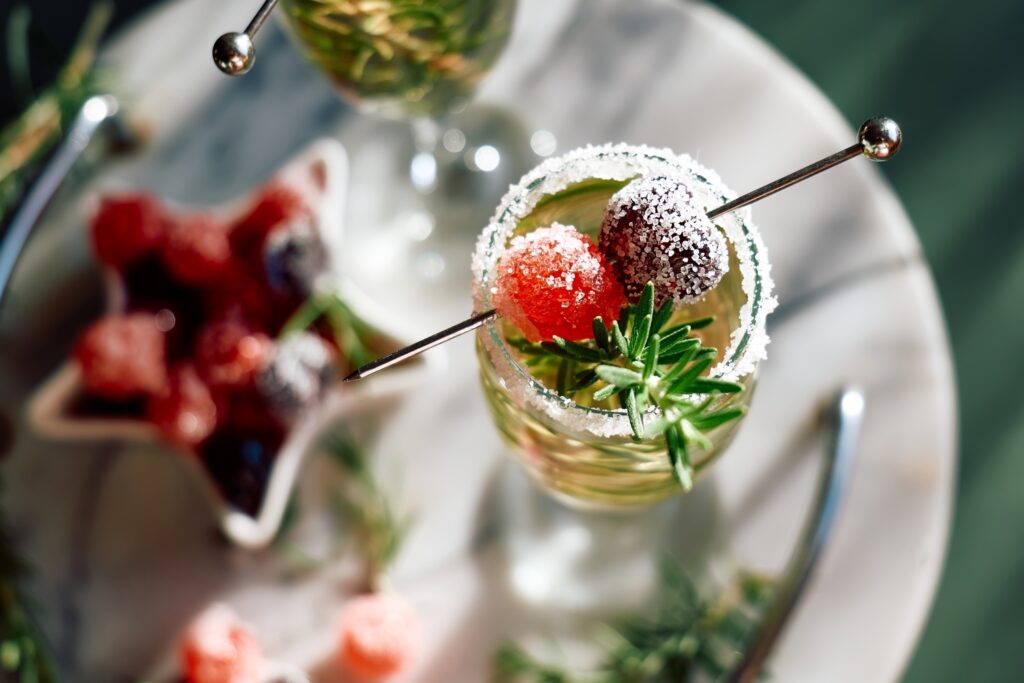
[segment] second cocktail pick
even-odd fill
[[[253,39],[277,4],[277,0],[265,0],[260,8],[243,32],[232,32],[226,33],[219,37],[213,47],[212,54],[215,64],[223,73],[234,76],[245,75],[251,68],[255,59],[255,50]]]
[[[711,219],[742,208],[844,162],[862,155],[874,161],[885,161],[896,154],[902,144],[902,131],[895,121],[886,117],[876,117],[868,120],[860,127],[857,142],[833,154],[739,197],[708,212],[707,217]],[[461,322],[358,368],[345,378],[346,382],[362,379],[478,328],[497,317],[497,311],[492,309],[477,314]]]

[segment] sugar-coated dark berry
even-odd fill
[[[218,430],[201,446],[200,452],[206,467],[223,496],[233,507],[254,516],[261,506],[275,459],[285,437],[283,430],[267,429],[265,425],[263,430],[240,430],[233,428]]]
[[[612,196],[606,209],[599,240],[599,247],[610,263],[630,300],[636,301],[649,281],[654,283],[656,304],[672,299],[677,306],[695,303],[717,285],[728,270],[728,249],[724,238],[695,200],[692,193],[684,183],[674,178],[656,176],[642,178],[631,182]]]
[[[102,397],[120,400],[162,392],[167,386],[165,333],[161,330],[154,315],[146,313],[108,315],[93,323],[81,333],[74,349],[74,356],[81,370],[86,391]]]
[[[269,360],[256,374],[256,386],[275,414],[284,419],[294,418],[322,396],[332,374],[335,358],[335,350],[316,334],[304,331],[295,333],[278,342]]]
[[[328,269],[329,263],[328,251],[312,219],[304,216],[281,225],[271,231],[265,241],[263,250],[265,270],[268,282],[273,289],[280,292],[307,295],[314,290],[315,281]]]

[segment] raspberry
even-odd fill
[[[419,645],[421,630],[419,618],[415,608],[400,596],[390,593],[379,593],[356,597],[345,606],[341,614],[340,625],[339,662],[344,672],[359,681],[377,681],[392,676],[407,666],[414,658]]]
[[[226,230],[213,218],[205,215],[194,215],[177,219],[171,223],[161,250],[161,258],[167,269],[179,282],[195,285],[209,285],[221,279],[228,267],[231,254],[231,248]]]
[[[73,353],[80,366],[86,388],[93,394],[112,399],[126,399],[141,395],[159,393],[166,387],[167,379],[165,366],[166,346],[165,334],[160,329],[154,316],[148,313],[109,315],[92,324],[80,335]]]
[[[163,208],[159,200],[152,195],[139,193],[114,197],[104,197],[91,221],[91,232],[94,250],[98,259],[113,268],[120,269],[138,260],[156,248],[163,234],[165,218]]]
[[[168,442],[188,447],[197,445],[209,436],[214,430],[217,424],[217,408],[210,391],[206,384],[201,380],[194,366],[186,363],[173,369],[169,375],[168,390],[150,398],[148,405],[148,419],[159,428],[164,437]]]
[[[273,229],[284,223],[310,213],[305,200],[295,189],[278,182],[271,182],[262,189],[249,210],[233,227],[231,233],[231,244],[236,253],[249,262],[261,260],[264,240]]]
[[[264,659],[262,649],[255,636],[228,606],[218,604],[209,608],[193,622],[181,640],[179,647],[179,654],[185,680],[189,683],[258,683],[263,680]]]
[[[644,178],[631,182],[612,196],[605,213],[599,240],[600,249],[609,261],[631,300],[638,299],[647,283],[654,282],[656,304],[672,299],[679,306],[696,302],[717,285],[728,270],[728,249],[723,236],[694,199],[690,190],[678,180],[660,176]]]
[[[241,321],[229,319],[206,324],[199,332],[196,343],[195,359],[202,378],[212,386],[241,386],[247,384],[258,369],[264,365],[270,354],[272,343],[269,337]]]
[[[621,286],[601,254],[590,239],[573,228],[555,223],[550,227],[537,229],[527,235],[514,238],[500,260],[495,281],[494,302],[499,315],[517,325],[530,341],[550,340],[555,335],[572,341],[591,337],[593,319],[601,315],[607,323],[617,318],[626,300]]]

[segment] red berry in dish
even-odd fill
[[[105,398],[126,399],[141,395],[160,393],[167,386],[167,376],[165,367],[166,347],[165,334],[160,328],[155,317],[148,313],[109,315],[90,325],[80,336],[74,349],[74,356],[80,366],[85,386],[89,392]]]
[[[397,673],[408,665],[416,656],[421,632],[419,617],[414,607],[402,597],[391,593],[379,593],[356,597],[344,607],[340,620],[339,662],[343,671],[357,680],[368,682],[382,680]]]
[[[217,426],[218,411],[209,388],[202,380],[194,366],[187,364],[176,366],[170,373],[167,390],[150,398],[148,405],[148,419],[159,428],[165,439],[172,443],[188,447],[197,445],[209,436]]]
[[[672,299],[679,306],[696,302],[717,285],[728,270],[728,250],[724,237],[707,216],[686,185],[675,179],[659,176],[642,178],[631,182],[612,196],[605,213],[599,240],[600,249],[611,264],[628,297],[633,301],[637,300],[648,282],[654,282],[656,304]]]
[[[305,295],[312,293],[316,279],[328,269],[328,253],[315,224],[308,218],[303,217],[283,224],[275,228],[269,233],[263,248],[264,268],[269,285],[278,292]]]
[[[298,191],[287,185],[272,181],[262,189],[249,210],[232,228],[231,237],[232,246],[243,259],[257,261],[261,260],[264,241],[271,231],[284,223],[309,214],[309,210],[303,197]]]
[[[241,320],[226,319],[206,324],[199,332],[196,340],[195,357],[197,366],[204,380],[212,386],[241,386],[249,383],[256,371],[266,363],[271,352],[272,342],[269,337]]]
[[[264,680],[263,672],[264,664],[262,648],[254,635],[226,605],[214,605],[196,619],[180,641],[179,650],[182,672],[187,683],[259,683]]]
[[[223,278],[231,257],[231,249],[227,233],[223,226],[211,216],[201,215],[192,215],[179,218],[170,222],[161,251],[161,257],[168,271],[182,283],[194,285],[209,285]]]
[[[626,300],[623,289],[601,253],[589,238],[572,228],[556,223],[550,227],[538,229],[513,239],[498,263],[493,300],[499,315],[515,324],[530,341],[551,340],[555,335],[572,341],[591,337],[593,319],[601,315],[605,321],[616,320]]]
[[[290,335],[276,345],[269,360],[256,375],[256,386],[274,413],[285,420],[294,417],[322,396],[330,377],[335,359],[335,350],[319,336],[310,332],[301,331]]]
[[[152,195],[140,193],[108,197],[103,198],[91,221],[91,233],[94,250],[100,262],[117,269],[121,269],[145,256],[157,247],[163,234],[165,217],[163,208],[159,200]]]

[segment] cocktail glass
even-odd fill
[[[634,441],[626,412],[571,399],[556,393],[552,379],[527,367],[518,350],[507,342],[516,329],[509,323],[498,320],[480,329],[476,340],[484,393],[501,435],[535,482],[555,497],[577,507],[596,509],[639,508],[680,492],[663,438]],[[493,281],[497,262],[512,237],[555,222],[572,225],[596,240],[610,195],[636,177],[662,174],[684,181],[707,211],[735,197],[713,173],[686,156],[663,150],[623,145],[584,148],[544,162],[509,190],[479,240],[474,259],[474,302],[476,310],[492,309]],[[715,316],[715,323],[699,331],[703,344],[720,349],[709,376],[742,384],[742,392],[718,396],[716,407],[745,406],[751,401],[759,361],[764,357],[768,338],[765,331],[766,318],[775,305],[766,250],[747,208],[718,217],[713,223],[724,233],[730,252],[730,270],[716,288],[698,302],[674,311],[676,320]],[[703,473],[728,444],[740,426],[737,419],[709,431],[710,448],[691,448],[690,457],[696,475]]]

